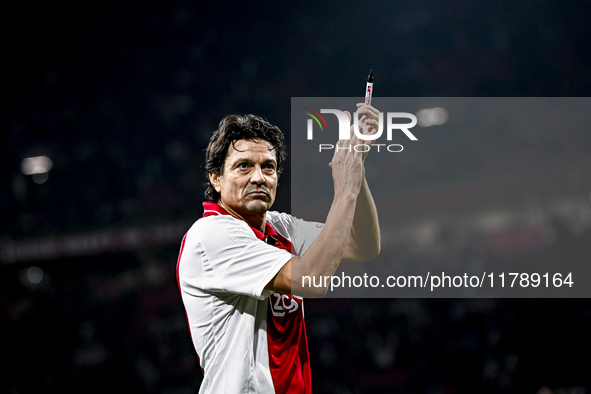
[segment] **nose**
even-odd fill
[[[258,166],[255,166],[251,177],[251,183],[257,184],[260,185],[265,183],[266,181],[263,171],[261,167],[261,166],[256,165]]]

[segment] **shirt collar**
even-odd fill
[[[259,230],[249,225],[258,239],[262,240],[275,246],[279,239],[278,235],[268,222],[265,222],[265,233],[263,233]],[[203,217],[218,215],[232,215],[222,208],[219,204],[211,202],[203,202],[203,206],[204,210]]]

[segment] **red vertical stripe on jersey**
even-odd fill
[[[311,375],[307,342],[301,299],[295,298],[288,294],[274,293],[269,299],[271,303],[268,307],[267,322],[267,338],[269,353],[269,365],[276,394],[312,394]],[[283,315],[272,308],[278,304],[283,308]],[[298,305],[297,310],[290,312],[291,307],[295,301]]]
[[[287,294],[277,292],[268,298],[270,302],[267,312],[267,340],[269,352],[269,365],[276,394],[312,394],[310,365],[303,310],[303,300]],[[276,233],[267,223],[266,237],[278,241],[271,243],[277,247],[289,251],[293,249],[290,241]]]
[[[186,239],[188,233],[186,233],[183,238],[179,254],[177,261],[176,272],[177,284],[179,288],[179,292],[181,292],[181,298],[182,296],[182,292],[180,284],[179,268],[182,254],[184,250]],[[189,327],[189,332],[191,337],[191,341],[193,342],[192,333],[189,324],[188,314],[187,313],[185,309],[186,321],[187,319],[187,324]],[[197,356],[198,362],[200,365],[200,361],[198,353]],[[203,369],[201,367],[202,373],[204,373]]]

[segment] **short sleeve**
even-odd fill
[[[293,246],[294,252],[297,256],[301,256],[317,238],[324,227],[324,223],[306,221],[295,217],[286,213],[270,212],[268,214],[268,220],[276,231],[288,239],[289,239]]]
[[[324,226],[324,223],[313,222],[309,222],[298,218],[294,218],[296,229],[294,233],[294,247],[298,256],[301,256],[317,238]]]
[[[244,222],[227,215],[211,216],[198,220],[186,235],[185,244],[179,260],[179,279],[182,286],[199,289],[208,292],[227,292],[251,296],[262,299],[271,294],[263,288],[293,256],[289,252],[270,245],[257,238],[250,227]]]

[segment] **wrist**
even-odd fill
[[[357,201],[358,192],[349,191],[351,192],[347,192],[335,193],[333,200],[333,205],[338,205],[342,204],[349,205],[355,205],[356,199]]]

